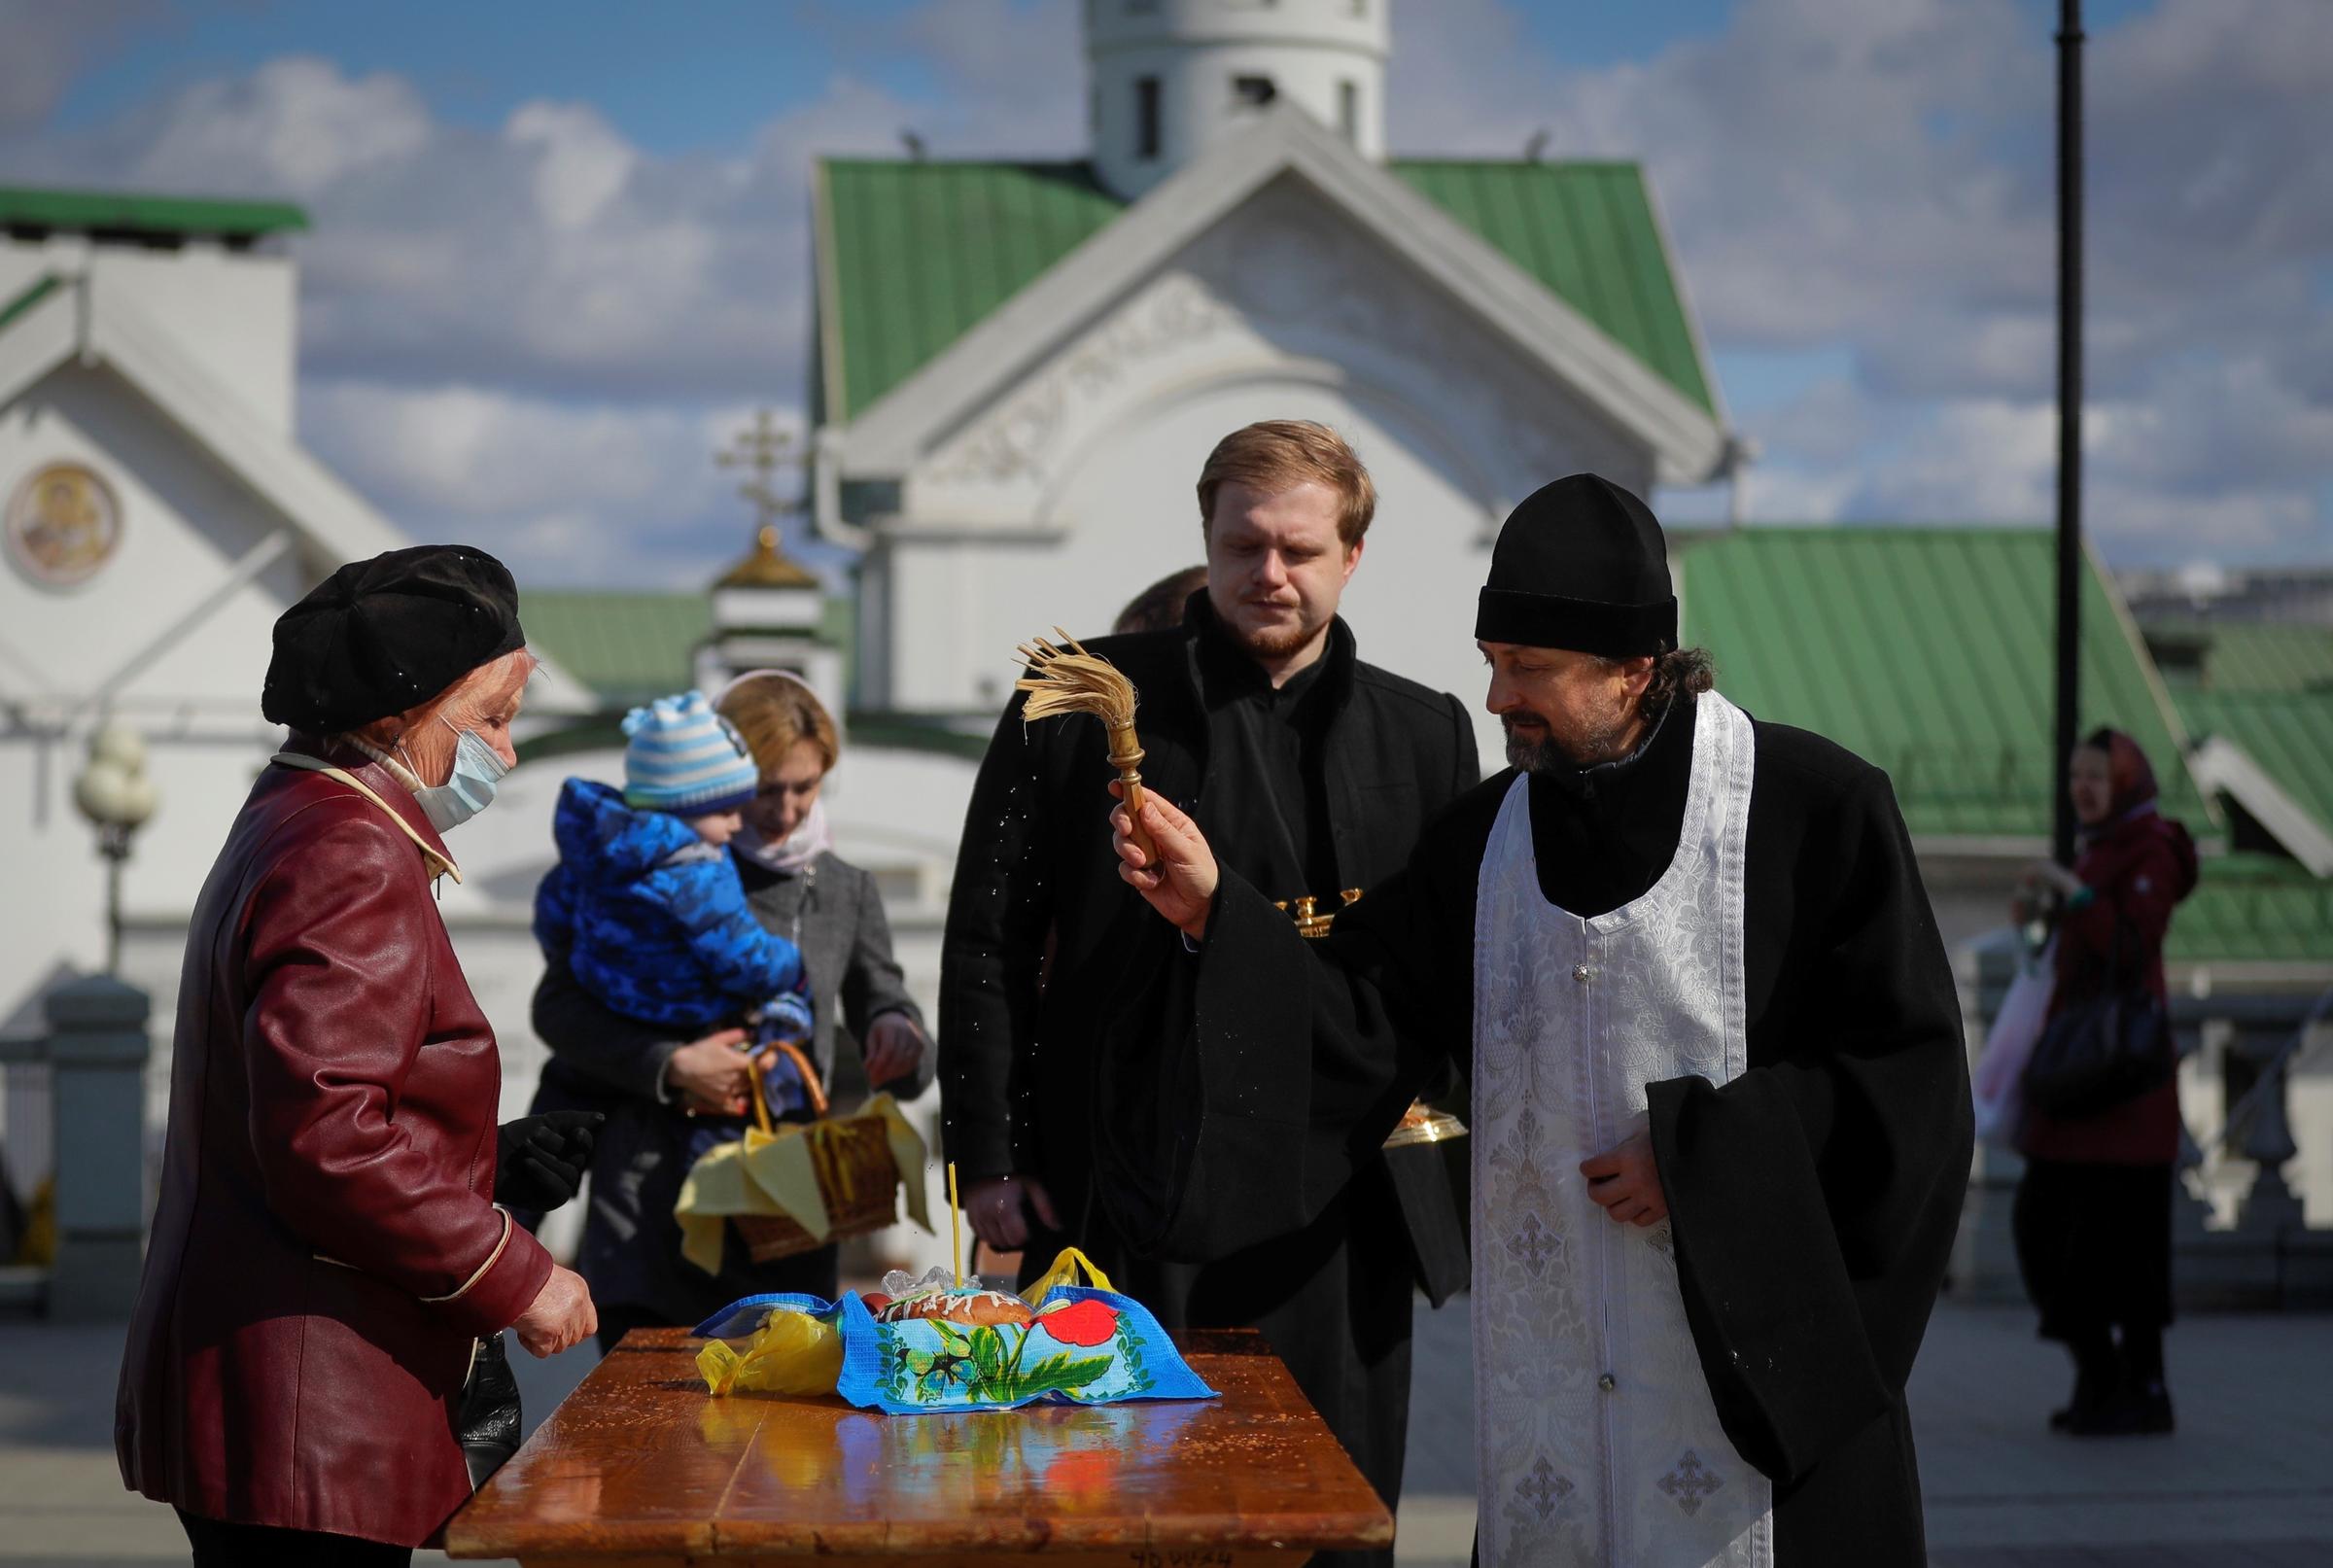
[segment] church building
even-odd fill
[[[1470,698],[1479,682],[1469,630],[1491,538],[1509,505],[1551,477],[1591,468],[1642,492],[1724,478],[1738,454],[1645,173],[1632,163],[1398,157],[1385,148],[1389,0],[1092,0],[1084,7],[1092,146],[1083,160],[822,159],[815,172],[816,353],[811,374],[816,528],[859,551],[856,697],[861,706],[928,717],[991,720],[1011,688],[1016,644],[1056,624],[1099,633],[1136,590],[1201,556],[1194,486],[1218,437],[1259,418],[1316,418],[1344,433],[1373,472],[1381,500],[1344,607],[1366,659]],[[1495,754],[1496,722],[1480,714],[1485,754]]]
[[[0,903],[0,1019],[17,1030],[38,1020],[37,995],[55,975],[99,967],[107,952],[106,884],[92,828],[73,803],[92,736],[108,727],[139,738],[154,809],[132,837],[120,898],[124,973],[173,992],[186,919],[233,812],[278,739],[257,711],[273,618],[341,563],[414,542],[301,447],[295,431],[296,269],[286,240],[307,225],[299,209],[283,205],[0,188],[0,501],[5,526],[0,574],[0,855],[13,895]],[[551,694],[551,707],[581,707],[579,693]]]

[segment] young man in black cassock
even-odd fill
[[[1156,862],[1119,834],[1124,877],[1184,932],[1154,942],[1150,979],[1112,1026],[1101,1083],[1104,1191],[1132,1240],[1174,1256],[1208,1257],[1300,1223],[1337,1194],[1422,1080],[1452,1060],[1471,1076],[1480,1557],[1483,1564],[1881,1568],[1925,1562],[1921,1503],[1904,1385],[1941,1281],[1970,1164],[1971,1121],[1955,988],[1886,775],[1816,735],[1752,719],[1713,691],[1707,654],[1680,650],[1662,534],[1641,501],[1600,477],[1577,474],[1530,497],[1503,526],[1476,623],[1513,763],[1429,826],[1406,870],[1365,896],[1310,953],[1172,804],[1146,805]]]
[[[1088,716],[1025,725],[1017,698],[997,726],[970,802],[944,941],[939,1041],[945,1150],[964,1180],[964,1212],[982,1240],[1024,1256],[1025,1275],[1044,1268],[1065,1241],[1082,1246],[1169,1327],[1258,1327],[1389,1506],[1398,1499],[1406,1440],[1412,1294],[1421,1283],[1436,1305],[1465,1282],[1460,1217],[1437,1148],[1359,1152],[1348,1184],[1278,1230],[1259,1230],[1191,1268],[1132,1256],[1093,1189],[1094,1059],[1105,1007],[1154,921],[1121,887],[1104,809],[1111,778],[1101,724]],[[1322,913],[1403,865],[1426,821],[1480,777],[1472,726],[1463,703],[1361,662],[1337,602],[1361,554],[1375,499],[1365,470],[1341,437],[1318,424],[1272,422],[1241,429],[1217,445],[1198,485],[1209,577],[1177,629],[1093,642],[1137,687],[1144,780],[1189,803],[1231,863],[1281,904],[1310,897]],[[1264,906],[1295,937],[1292,914]]]

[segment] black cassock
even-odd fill
[[[1774,1481],[1777,1560],[1786,1567],[1924,1563],[1921,1502],[1904,1385],[1940,1285],[1969,1169],[1971,1128],[1964,1040],[1952,976],[1886,775],[1818,736],[1758,722],[1746,886],[1748,1071],[1720,1089],[1695,1076],[1650,1086],[1651,1120],[1689,1321],[1724,1430],[1742,1456]],[[1473,1040],[1475,893],[1508,770],[1457,801],[1425,834],[1407,868],[1345,914],[1327,941],[1306,943],[1241,880],[1227,873],[1197,958],[1160,923],[1149,979],[1113,1019],[1098,1109],[1104,1196],[1131,1238],[1169,1256],[1210,1258],[1296,1227],[1334,1199],[1423,1084]],[[1582,917],[1614,910],[1651,889],[1677,850],[1689,777],[1693,704],[1678,704],[1636,757],[1584,773],[1533,776],[1530,814],[1540,887],[1550,900]]]
[[[1259,1327],[1367,1476],[1389,1501],[1398,1497],[1406,1441],[1413,1277],[1438,1301],[1465,1283],[1464,1248],[1443,1164],[1429,1147],[1369,1153],[1345,1184],[1298,1221],[1181,1267],[1129,1250],[1095,1199],[1093,1080],[1102,1018],[1143,938],[1162,926],[1118,878],[1110,838],[1104,732],[1085,715],[1024,725],[1018,697],[999,722],[969,804],[943,952],[939,1050],[947,1155],[966,1180],[1011,1172],[1043,1180],[1065,1230],[1032,1237],[1023,1253],[1024,1276],[1035,1274],[1065,1241],[1082,1246],[1170,1327]],[[1192,598],[1181,629],[1094,641],[1138,688],[1145,782],[1194,812],[1232,862],[1277,900],[1311,894],[1333,910],[1339,890],[1387,877],[1405,862],[1426,822],[1480,779],[1472,723],[1458,701],[1361,662],[1350,629],[1335,620],[1325,656],[1277,691],[1218,625],[1203,591]],[[1290,915],[1266,909],[1296,939]]]

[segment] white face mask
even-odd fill
[[[428,819],[442,834],[476,816],[494,802],[500,781],[509,772],[509,765],[472,731],[457,729],[457,748],[449,780],[443,784],[423,784],[412,791]],[[451,723],[438,714],[440,722],[453,729]]]

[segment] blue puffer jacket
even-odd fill
[[[576,979],[611,1010],[642,1022],[700,1030],[738,1021],[749,1010],[791,995],[783,1011],[808,1018],[806,975],[797,946],[765,930],[750,911],[729,852],[707,845],[677,816],[629,808],[614,786],[573,777],[564,784],[553,821],[561,861],[537,889],[534,930],[546,955],[566,959]]]

